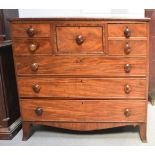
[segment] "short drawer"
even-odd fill
[[[146,117],[145,113],[146,109],[145,107],[146,101],[144,100],[45,100],[47,101],[41,100],[23,99],[20,103],[21,109],[21,113],[23,121],[46,121],[77,122],[131,122],[144,122]]]
[[[30,74],[35,75],[41,75],[39,74],[46,75],[44,74],[53,75],[67,75],[74,76],[72,75],[79,76],[118,76],[116,77],[123,76],[146,76],[146,58],[117,58],[119,57],[113,58],[108,58],[97,56],[38,56],[34,55],[36,56],[16,56],[15,59],[17,71],[18,76],[19,75],[26,75]]]
[[[133,56],[146,56],[147,48],[147,41],[145,40],[127,40],[129,41],[121,40],[109,40],[108,43],[108,54],[111,55],[118,55]]]
[[[12,37],[50,37],[50,24],[38,24],[30,23],[26,24],[27,23],[23,24],[11,24]]]
[[[57,47],[58,53],[64,54],[64,53],[68,54],[67,53],[73,54],[76,53],[103,53],[104,40],[103,39],[103,28],[101,27],[56,27],[57,43]]]
[[[108,36],[111,37],[123,37],[127,38],[132,37],[147,37],[147,24],[143,23],[145,24],[132,24],[125,23],[121,24],[108,24]]]
[[[18,80],[19,93],[21,97],[41,97],[72,98],[124,98],[146,98],[146,79],[138,78],[129,78],[131,79],[125,78],[73,78],[52,78],[28,77],[19,77]]]
[[[49,39],[42,39],[36,38],[38,39],[34,38],[36,39],[14,39],[13,42],[13,47],[14,51],[13,51],[15,55],[19,55],[26,54],[30,55],[35,54],[52,54],[51,40]]]

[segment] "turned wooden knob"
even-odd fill
[[[35,93],[39,93],[41,88],[40,85],[36,84],[32,86],[32,88]]]
[[[132,89],[130,85],[126,84],[124,87],[124,90],[126,94],[129,94],[130,93]]]
[[[132,65],[130,64],[125,64],[124,67],[124,69],[126,73],[130,73],[131,69],[132,69]]]
[[[131,32],[127,26],[124,31],[124,36],[127,38],[131,37]]]
[[[83,44],[84,40],[83,36],[82,35],[78,35],[75,40],[77,41],[75,42],[79,45]]]
[[[29,49],[31,52],[35,52],[38,48],[39,47],[38,44],[33,43],[29,45]]]
[[[39,107],[38,106],[35,110],[35,113],[39,116],[41,116],[43,113],[43,109]]]
[[[37,63],[33,63],[32,65],[31,63],[31,70],[33,71],[37,71],[39,66]]]
[[[131,47],[128,42],[125,44],[124,51],[124,53],[128,55],[128,53],[129,55],[131,51]]]
[[[124,108],[124,113],[125,117],[127,117],[131,116],[131,112],[127,107],[125,110]]]
[[[26,31],[29,37],[33,37],[36,33],[35,29],[31,26],[26,30],[28,31]]]

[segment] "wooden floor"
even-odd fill
[[[155,146],[155,107],[150,104],[148,104],[148,127],[147,136],[148,142],[146,143],[142,143],[139,137],[138,130],[137,128],[128,127],[111,129],[94,132],[85,133],[73,132],[66,130],[62,130],[54,128],[48,127],[34,127],[37,129],[30,138],[26,141],[22,141],[22,130],[15,136],[13,140],[10,141],[6,140],[7,141],[1,140],[0,142],[0,146],[9,145],[25,145],[32,146],[41,145],[45,146],[49,145],[52,146],[56,146],[69,145],[67,146],[76,145],[80,146],[82,145],[86,146],[91,145],[100,145],[98,146],[106,145],[110,146],[117,145],[117,146],[122,145],[133,145],[140,146],[140,145],[144,146],[151,145]]]

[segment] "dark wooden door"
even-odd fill
[[[3,70],[3,65],[2,64],[3,62],[1,52],[0,55],[0,127],[7,127],[8,123],[8,122],[3,121],[8,117],[7,114],[7,109],[5,103],[6,105],[6,101],[4,97],[5,95],[5,91],[4,87],[5,87]]]
[[[0,56],[0,127],[2,127],[3,113],[3,107],[2,109],[3,105],[3,96],[2,91],[3,93],[2,88],[2,75],[1,77],[2,73],[1,75],[2,71],[1,72],[2,68],[2,65],[1,67],[2,61]]]
[[[8,18],[11,18],[18,17],[18,10],[16,9],[0,9],[0,40],[5,40],[3,39],[8,40],[12,39],[10,37],[10,33],[8,21]]]
[[[14,64],[13,59],[11,42],[9,41],[5,41],[0,43],[0,139],[10,139],[19,131],[21,122],[20,118],[19,107],[19,103],[17,89],[15,75]]]
[[[149,81],[149,99],[154,106],[155,104],[155,9],[146,9],[145,12],[145,16],[151,18],[150,23],[150,55],[149,60],[150,64],[149,67],[150,65],[149,72],[150,70]]]

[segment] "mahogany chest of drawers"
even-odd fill
[[[142,141],[146,141],[147,104],[148,80],[148,44],[149,40],[148,23],[149,19],[123,19],[79,18],[61,18],[25,19],[11,19],[10,22],[13,44],[13,49],[20,100],[20,107],[23,124],[23,140],[28,139],[30,131],[30,124],[37,124],[82,131],[96,130],[115,127],[132,125],[139,126],[139,131]]]

